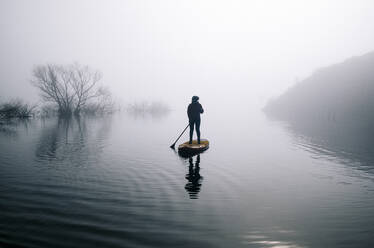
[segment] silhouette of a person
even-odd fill
[[[197,158],[194,166],[192,157],[189,158],[189,171],[185,178],[188,180],[187,185],[186,183],[185,188],[189,195],[190,199],[196,199],[198,198],[198,194],[200,191],[202,186],[201,182],[203,178],[200,174],[200,166],[199,168],[200,160],[200,155],[197,155]]]
[[[200,114],[204,112],[204,111],[201,104],[198,102],[199,98],[198,96],[193,96],[192,98],[192,102],[188,105],[187,112],[189,120],[190,130],[190,136],[189,143],[192,144],[192,140],[193,136],[194,126],[196,127],[196,131],[198,144],[200,144],[200,122],[201,124]]]

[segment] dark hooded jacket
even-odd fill
[[[200,114],[204,112],[204,111],[201,104],[199,102],[195,101],[193,101],[188,107],[187,112],[189,120],[200,120]]]

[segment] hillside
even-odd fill
[[[352,165],[357,162],[362,165],[364,169],[374,171],[374,142],[372,138],[374,134],[374,52],[358,57],[353,57],[341,63],[317,70],[314,74],[300,82],[276,99],[268,103],[264,110],[271,118],[288,122],[289,131],[298,139],[302,136],[302,142],[308,142],[320,156],[327,151],[332,156],[343,160]]]
[[[264,110],[269,115],[277,118],[298,123],[307,121],[308,122],[332,121],[337,122],[341,121],[348,122],[359,122],[363,121],[372,123],[374,117],[373,113],[374,101],[374,52],[361,56],[351,58],[341,63],[324,68],[318,70],[309,77],[294,86],[278,98],[268,103]]]

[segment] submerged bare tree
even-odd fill
[[[64,115],[68,115],[73,113],[78,114],[86,107],[89,106],[92,112],[92,105],[99,105],[103,98],[111,98],[110,93],[108,90],[99,85],[102,75],[99,71],[91,69],[87,66],[82,66],[78,64],[66,65],[60,65],[49,64],[36,66],[33,71],[33,75],[32,84],[40,90],[43,100],[57,104],[59,114]]]
[[[0,120],[4,118],[26,118],[30,117],[34,115],[34,111],[37,106],[38,105],[33,105],[26,103],[21,100],[17,99],[15,99],[0,104]]]

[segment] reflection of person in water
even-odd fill
[[[196,199],[198,198],[198,194],[200,191],[201,186],[201,182],[203,178],[200,174],[200,166],[199,168],[200,160],[200,154],[198,154],[196,159],[195,166],[194,166],[192,157],[189,158],[189,171],[187,175],[186,173],[186,178],[188,181],[186,185],[185,186],[186,191],[188,191],[191,200],[192,199]]]

